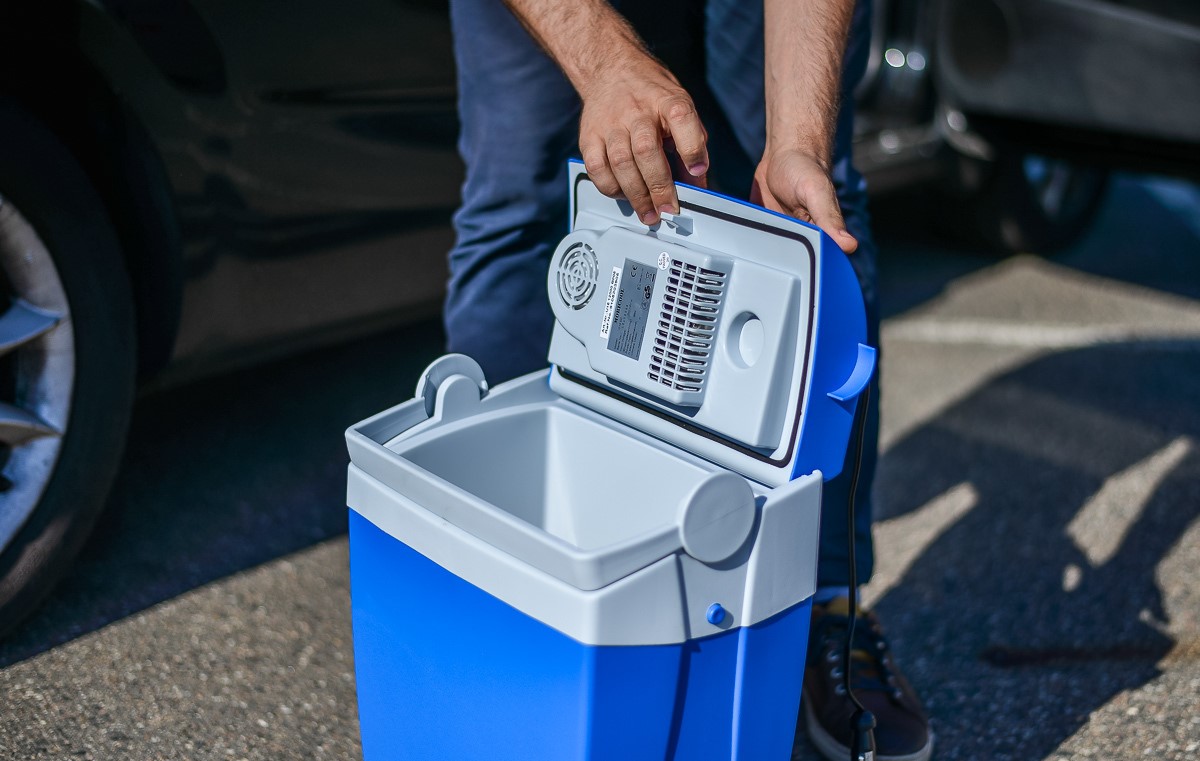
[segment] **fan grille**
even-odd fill
[[[591,299],[596,289],[598,272],[598,265],[595,253],[589,245],[579,241],[567,249],[560,258],[557,269],[557,285],[560,298],[570,308],[576,310],[583,308]]]
[[[672,259],[648,374],[650,379],[674,390],[695,393],[702,391],[709,367],[718,316],[727,280],[726,273],[699,267]]]

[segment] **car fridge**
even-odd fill
[[[365,759],[625,760],[788,759],[800,700],[807,631],[815,580],[822,483],[841,470],[858,396],[874,370],[857,280],[843,252],[817,228],[695,187],[679,186],[680,212],[649,228],[639,223],[627,203],[600,195],[577,161],[570,170],[571,230],[553,255],[546,288],[556,318],[548,368],[490,389],[477,364],[460,354],[440,358],[423,375],[415,398],[348,430],[351,590],[360,721]]]

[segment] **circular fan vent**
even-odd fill
[[[585,306],[591,299],[596,289],[598,270],[597,258],[592,248],[585,243],[579,242],[567,249],[560,258],[557,270],[557,281],[560,297],[569,308],[577,310]]]

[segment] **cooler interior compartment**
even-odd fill
[[[414,465],[496,509],[581,550],[597,550],[651,535],[672,533],[683,502],[696,484],[717,470],[715,466],[674,454],[632,437],[624,428],[562,405],[533,405],[433,431],[393,447],[394,452]]]

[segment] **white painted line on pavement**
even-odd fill
[[[882,328],[884,340],[942,344],[966,344],[1004,346],[1037,349],[1072,349],[1120,343],[1135,343],[1149,347],[1182,352],[1200,352],[1200,325],[1196,331],[1184,330],[1177,332],[1151,332],[1133,327],[1116,325],[1102,326],[966,320],[944,321],[925,319],[887,321]]]

